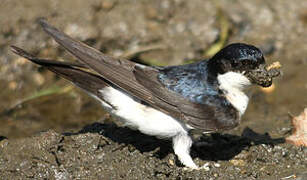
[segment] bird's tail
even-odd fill
[[[86,65],[82,64],[83,63],[71,62],[64,62],[60,61],[52,60],[41,59],[36,57],[22,49],[15,46],[11,46],[12,50],[14,53],[27,59],[52,71],[62,77],[70,81],[77,86],[86,91],[100,98],[100,94],[101,93],[97,92],[105,87],[109,86],[109,82],[105,79],[102,77],[90,72],[88,72],[82,69],[87,69]]]

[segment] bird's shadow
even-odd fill
[[[215,161],[222,160],[229,160],[240,153],[241,151],[250,147],[251,146],[261,144],[266,144],[271,145],[280,144],[285,142],[284,138],[280,138],[274,139],[269,136],[269,134],[259,134],[255,132],[251,129],[247,127],[240,136],[228,134],[217,134],[219,133],[203,136],[202,136],[196,144],[201,141],[202,146],[193,145],[191,150],[191,154],[193,158],[197,157],[203,160]],[[124,127],[120,127],[113,123],[101,124],[103,123],[95,123],[85,126],[83,129],[76,133],[64,133],[65,136],[69,136],[78,134],[91,133],[98,133],[103,136],[108,138],[111,140],[120,144],[132,145],[141,152],[149,152],[154,151],[154,154],[157,158],[162,159],[170,153],[173,153],[172,144],[170,140],[160,139],[150,136],[141,133],[141,132]]]
[[[155,137],[146,135],[136,130],[133,130],[129,128],[125,127],[121,127],[113,123],[93,123],[82,128],[79,132],[75,133],[63,133],[64,136],[68,136],[80,134],[91,133],[98,133],[103,136],[117,143],[122,144],[131,145],[141,152],[148,152],[155,151],[154,155],[157,157],[161,159],[168,155],[170,153],[172,153],[172,144],[170,140],[160,139],[159,139]]]
[[[192,151],[192,157],[198,157],[203,160],[217,161],[220,160],[229,160],[239,154],[242,150],[247,149],[252,146],[264,144],[273,146],[279,144],[286,142],[284,138],[272,138],[268,133],[260,134],[254,131],[248,127],[246,127],[240,136],[236,135],[228,134],[222,134],[216,133],[209,136],[203,136],[200,138],[200,142],[205,145],[199,146],[193,146]]]

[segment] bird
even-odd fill
[[[100,102],[103,108],[126,126],[145,134],[163,139],[171,139],[174,152],[184,167],[191,169],[199,169],[203,168],[195,164],[190,154],[190,150],[193,142],[190,132],[195,129],[203,133],[212,133],[232,129],[239,125],[241,118],[247,107],[249,99],[243,90],[253,84],[265,87],[271,86],[273,78],[279,75],[278,71],[267,71],[263,53],[255,46],[243,43],[235,43],[227,45],[208,60],[203,60],[189,64],[169,66],[150,66],[137,63],[124,59],[109,56],[81,42],[72,38],[48,23],[46,19],[39,19],[38,22],[45,32],[59,44],[76,57],[77,62],[69,62],[39,58],[16,46],[10,46],[13,52],[39,65],[44,67],[69,81]]]

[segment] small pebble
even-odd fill
[[[233,159],[233,160],[228,161],[235,166],[244,166],[246,163],[242,160]]]
[[[214,163],[214,166],[218,168],[222,166],[218,163]]]
[[[174,162],[172,159],[169,159],[169,164],[172,166],[174,166],[175,163]]]
[[[33,76],[33,80],[34,80],[36,84],[41,85],[45,82],[45,78],[40,74],[39,73],[35,73]]]
[[[115,4],[113,1],[104,1],[101,3],[101,7],[106,10],[109,10],[113,8]]]
[[[206,171],[209,171],[210,169],[209,165],[210,165],[208,162],[206,163],[200,168]]]
[[[17,83],[15,81],[11,81],[11,83],[10,81],[8,85],[9,89],[14,90],[17,88]]]

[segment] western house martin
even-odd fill
[[[128,127],[136,129],[145,134],[162,138],[168,138],[172,139],[174,151],[183,165],[192,169],[199,169],[190,156],[192,141],[189,131],[193,129],[204,133],[208,133],[231,129],[237,126],[248,105],[249,99],[242,90],[253,83],[268,88],[272,83],[272,78],[277,76],[281,73],[276,69],[266,70],[265,60],[261,51],[257,48],[251,45],[241,43],[229,44],[210,59],[190,64],[176,66],[156,67],[146,66],[123,59],[117,59],[104,54],[93,48],[79,41],[73,39],[49,24],[43,19],[37,21],[42,27],[56,42],[62,46],[78,59],[78,62],[65,62],[38,58],[15,46],[11,46],[13,52],[56,73],[60,76],[70,81],[96,99],[102,104],[103,108],[123,122]]]

